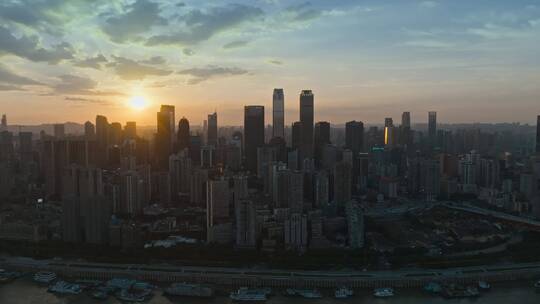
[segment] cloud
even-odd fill
[[[193,77],[188,80],[188,84],[197,84],[212,78],[218,77],[222,77],[240,75],[247,74],[248,71],[240,68],[232,67],[209,66],[202,68],[193,68],[180,71],[178,74],[187,75]]]
[[[62,19],[63,15],[58,12],[63,5],[71,3],[63,0],[48,0],[46,1],[3,1],[4,3],[0,4],[0,19],[13,23],[24,25],[35,29],[35,30],[58,34],[63,31],[62,24]]]
[[[160,65],[166,63],[166,59],[164,57],[160,56],[156,56],[149,58],[150,59],[140,61],[140,63],[154,65]]]
[[[82,95],[105,96],[120,96],[125,94],[113,91],[102,91],[96,90],[97,86],[97,82],[89,78],[80,76],[64,74],[57,77],[59,79],[58,83],[51,86],[53,91],[50,95],[57,95],[61,94],[74,95]]]
[[[74,58],[72,55],[73,51],[71,45],[65,42],[54,46],[49,49],[42,48],[39,44],[38,38],[34,36],[25,36],[23,35],[18,38],[15,36],[5,27],[0,26],[0,56],[4,54],[12,54],[32,61],[41,62],[47,62],[54,65],[62,60]]]
[[[0,83],[0,91],[25,91],[25,89],[19,86],[7,84],[4,84]]]
[[[195,54],[195,52],[193,50],[188,48],[184,48],[182,52],[183,52],[183,54],[187,56],[191,56]]]
[[[79,60],[75,61],[74,65],[80,67],[98,69],[96,70],[101,70],[102,66],[103,63],[107,63],[108,61],[106,57],[101,54],[98,55],[94,57],[89,57],[83,60]]]
[[[184,24],[184,29],[172,34],[154,35],[147,40],[146,44],[150,46],[157,45],[193,45],[209,39],[218,33],[224,31],[229,30],[245,22],[253,20],[263,15],[263,11],[259,8],[251,6],[239,4],[231,4],[226,6],[214,7],[204,10],[195,9],[180,17],[180,21]]]
[[[245,46],[250,42],[248,41],[237,40],[228,43],[224,45],[223,46],[224,49],[230,49],[237,48]]]
[[[102,29],[114,42],[123,42],[137,39],[142,34],[150,30],[152,26],[161,25],[167,25],[168,23],[166,19],[160,16],[160,9],[158,4],[147,0],[137,0],[137,1],[124,7],[124,13],[119,15],[112,15],[105,19],[105,24],[103,24]]]
[[[529,29],[521,29],[502,26],[490,23],[488,23],[483,26],[478,28],[473,28],[467,29],[467,33],[478,36],[485,39],[491,40],[500,39],[504,39],[525,38],[530,35]]]
[[[418,40],[408,41],[404,43],[402,45],[415,47],[430,48],[450,48],[455,47],[455,44],[448,42],[437,40],[428,39],[424,39],[422,40]]]
[[[88,103],[102,105],[110,105],[113,103],[111,102],[106,100],[100,99],[96,99],[77,97],[65,97],[65,100],[68,101],[82,103]]]
[[[285,15],[292,21],[297,21],[301,22],[316,19],[322,15],[322,11],[318,9],[314,8],[310,2],[306,2],[301,4],[290,6],[285,10]]]
[[[269,60],[268,62],[275,65],[282,65],[283,63],[282,61],[278,60]]]
[[[33,85],[41,85],[41,83],[29,78],[21,76],[13,72],[6,67],[0,64],[0,91],[23,91],[26,89],[22,86]]]
[[[121,79],[126,80],[141,80],[149,76],[165,76],[170,75],[172,71],[167,70],[146,65],[140,63],[140,62],[126,58],[115,56],[113,55],[114,61],[107,66],[113,67],[116,73]]]
[[[0,83],[13,85],[19,86],[20,85],[40,85],[41,83],[29,78],[17,75],[4,66],[0,64]]]

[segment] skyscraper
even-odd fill
[[[437,113],[431,110],[428,114],[428,130],[429,142],[431,146],[435,146],[436,145],[437,131]]]
[[[293,149],[298,149],[301,147],[302,143],[302,132],[303,130],[302,123],[298,121],[292,124],[292,141],[291,145]]]
[[[410,112],[403,112],[402,117],[402,121],[401,126],[405,128],[409,128],[411,127],[411,123]]]
[[[536,140],[536,153],[540,155],[540,115],[538,115],[537,118],[537,123]]]
[[[96,134],[97,154],[97,162],[100,167],[102,167],[106,164],[107,160],[108,138],[109,128],[109,124],[106,116],[98,115],[96,117],[96,126],[95,130]]]
[[[21,159],[21,161],[26,162],[32,161],[33,157],[33,147],[32,136],[33,136],[32,132],[19,132],[19,151]]]
[[[349,163],[345,162],[338,162],[334,167],[334,203],[342,205],[351,200],[352,188],[352,178],[351,173],[352,167]]]
[[[208,115],[208,123],[207,128],[208,126],[207,134],[207,138],[206,145],[216,147],[217,145],[218,132],[217,113],[215,112],[213,113]]]
[[[175,106],[171,105],[161,105],[160,110],[160,112],[165,113],[166,113],[168,117],[168,122],[170,133],[170,139],[171,143],[175,142]]]
[[[257,165],[257,148],[264,146],[264,106],[258,106],[252,105],[250,106],[245,106],[244,113],[244,148],[245,152],[246,168],[253,173],[256,173]]]
[[[212,235],[214,234],[213,230],[214,226],[216,226],[224,222],[228,222],[229,212],[229,185],[228,180],[210,180],[207,184],[206,206],[207,222],[207,240],[211,241],[213,239]]]
[[[7,130],[7,118],[6,114],[3,114],[1,120],[0,130]]]
[[[364,138],[364,127],[363,122],[359,121],[351,121],[346,123],[345,128],[346,126],[346,140],[345,138],[346,144],[346,148],[352,150],[354,155],[355,155],[363,150]]]
[[[400,133],[400,144],[404,146],[408,146],[412,144],[411,123],[410,112],[403,112]]]
[[[94,124],[89,121],[88,121],[84,124],[85,136],[88,139],[94,139],[96,135],[96,132]]]
[[[278,137],[285,138],[284,131],[284,94],[283,89],[275,88],[273,94],[273,137]]]
[[[315,123],[314,134],[314,157],[316,162],[319,166],[322,155],[322,151],[325,145],[330,144],[330,123],[325,121]]]
[[[175,125],[174,118],[174,106],[166,105],[162,105],[160,110],[157,114],[157,131],[155,140],[155,144],[156,148],[155,152],[157,164],[160,169],[167,169],[169,157],[172,152],[174,133]]]
[[[118,122],[113,122],[110,124],[109,131],[109,143],[112,145],[118,145],[121,143],[122,137],[122,125]]]
[[[189,121],[184,117],[182,117],[179,122],[178,126],[177,143],[178,151],[180,151],[184,149],[189,148],[190,136],[190,128]]]
[[[312,157],[313,141],[314,115],[314,96],[311,90],[303,90],[300,95],[300,121],[302,124],[302,145],[304,154],[300,157]]]
[[[136,122],[134,121],[129,121],[131,122],[126,122],[126,124],[124,128],[124,138],[127,139],[135,139],[137,136],[137,131]]]
[[[393,126],[393,119],[391,117],[387,117],[386,119],[385,117],[385,127],[388,127]]]
[[[315,124],[314,135],[314,142],[316,146],[319,145],[325,145],[330,143],[330,123],[325,121],[320,121],[322,122],[318,122]]]
[[[255,207],[252,201],[248,200],[239,200],[234,202],[235,208],[236,236],[236,246],[241,247],[245,247],[252,248],[256,246],[256,216]]]

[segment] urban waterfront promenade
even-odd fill
[[[56,272],[60,276],[73,278],[105,280],[115,277],[125,277],[148,281],[165,283],[174,282],[188,282],[212,284],[231,287],[246,286],[263,286],[276,288],[297,287],[306,287],[329,288],[345,285],[355,288],[368,288],[386,286],[405,288],[410,287],[419,287],[431,281],[447,282],[470,283],[482,280],[493,282],[520,280],[530,280],[540,278],[540,263],[469,267],[446,269],[406,269],[395,271],[313,271],[291,270],[268,270],[233,268],[209,267],[175,266],[163,264],[158,265],[94,263],[77,261],[51,260],[37,260],[29,258],[13,257],[0,258],[0,267],[19,271],[30,272],[45,270]]]

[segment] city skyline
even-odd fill
[[[340,303],[344,299],[365,303],[395,297],[398,302],[422,303],[471,298],[478,304],[511,302],[540,303],[540,32],[540,0],[238,0],[2,0],[0,8],[0,303],[61,302],[200,303],[260,302],[292,304],[303,298],[314,303]]]
[[[536,53],[540,39],[540,8],[532,1],[483,1],[472,3],[465,1],[368,1],[360,3],[353,1],[246,1],[211,3],[196,1],[173,2],[140,0],[132,1],[56,1],[7,2],[0,5],[0,99],[13,124],[55,123],[70,120],[82,123],[97,114],[105,114],[113,121],[136,121],[141,125],[152,125],[158,104],[172,104],[179,114],[198,124],[210,113],[217,111],[222,125],[232,125],[242,119],[242,106],[256,104],[272,109],[272,88],[284,88],[285,98],[285,125],[290,126],[298,115],[297,97],[301,90],[312,89],[315,95],[316,120],[343,123],[356,119],[368,123],[378,122],[389,116],[397,119],[402,112],[422,113],[429,110],[438,111],[440,122],[512,122],[535,123],[529,112],[539,112],[539,64]],[[265,121],[271,121],[271,111],[266,111]]]

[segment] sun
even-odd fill
[[[131,108],[138,111],[144,110],[145,108],[149,106],[149,102],[148,101],[145,97],[141,96],[133,96],[130,98],[128,103]]]

